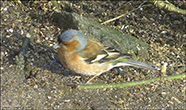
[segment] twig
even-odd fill
[[[164,9],[168,11],[180,14],[186,16],[186,10],[183,10],[177,7],[176,7],[171,3],[167,1],[157,0],[149,0],[149,2],[153,3],[155,6],[161,9]],[[185,3],[185,0],[182,1]]]
[[[133,86],[138,85],[147,84],[147,83],[161,80],[165,80],[163,81],[170,80],[184,78],[186,78],[186,73],[182,73],[184,74],[175,75],[162,78],[155,78],[146,80],[131,82],[120,83],[114,84],[104,84],[90,85],[78,85],[77,88],[82,89],[86,89],[84,88],[88,89],[92,89],[103,88],[121,88]]]
[[[144,2],[138,6],[138,7],[126,13],[125,13],[121,15],[112,19],[108,20],[100,24],[106,24],[110,22],[113,21],[122,17],[132,12],[137,10],[143,7],[145,7],[150,5],[144,5],[144,6],[142,6],[145,2]],[[142,7],[141,7],[142,6]]]
[[[25,82],[26,80],[24,68],[25,68],[25,63],[24,65],[25,62],[24,57],[27,50],[28,46],[30,43],[30,39],[26,37],[25,36],[23,44],[18,55],[15,56],[16,60],[17,68],[20,70],[17,70],[15,74],[17,75],[15,75],[16,79],[20,79],[19,80],[18,82],[21,84]],[[17,33],[14,34],[18,37],[24,38],[19,34]]]
[[[30,39],[26,37],[23,44],[21,49],[19,53],[16,57],[17,61],[16,62],[18,66],[21,70],[24,68],[24,64],[23,66],[24,62],[24,55],[27,49],[30,42]]]

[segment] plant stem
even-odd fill
[[[146,84],[150,82],[156,82],[154,81],[165,80],[163,81],[170,80],[184,78],[186,78],[186,73],[182,73],[184,74],[175,75],[162,78],[155,78],[146,80],[131,82],[120,83],[112,84],[103,84],[89,85],[78,85],[77,88],[82,89],[86,89],[84,88],[89,89],[104,88],[120,88],[133,86],[138,85]]]

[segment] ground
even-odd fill
[[[143,1],[95,1],[86,1],[76,2],[68,1],[50,2],[36,1],[32,2],[20,1],[16,2],[10,1],[1,1],[1,108],[29,108],[42,109],[46,108],[67,109],[83,109],[118,108],[152,108],[158,109],[165,108],[186,108],[186,96],[185,92],[186,86],[186,78],[182,78],[175,80],[161,81],[135,86],[122,88],[100,89],[78,89],[73,85],[85,83],[90,77],[88,76],[77,76],[63,67],[60,62],[55,49],[53,49],[53,46],[57,40],[57,36],[61,31],[50,19],[52,13],[57,10],[60,10],[77,13],[85,17],[100,23],[116,17],[138,7]],[[115,68],[93,79],[91,83],[96,84],[102,84],[128,82],[136,81],[179,74],[183,74],[185,71],[186,57],[186,26],[186,18],[185,16],[166,11],[158,8],[148,2],[142,4],[147,6],[131,12],[123,17],[108,23],[104,25],[110,28],[131,35],[148,44],[148,51],[146,54],[146,58],[141,61],[155,65],[161,71],[162,66],[167,63],[167,72],[163,73],[159,71],[153,71],[130,67]],[[176,6],[186,11],[186,7],[183,1],[177,0],[172,3]],[[25,48],[21,48],[28,44]]]

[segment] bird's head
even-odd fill
[[[87,43],[85,36],[80,33],[79,31],[70,29],[71,30],[68,30],[59,35],[57,44],[53,47],[56,48],[63,48],[67,51],[74,52],[78,52],[82,50],[85,46]]]

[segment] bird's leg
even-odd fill
[[[95,75],[89,79],[86,83],[87,84],[97,76],[97,74]]]

